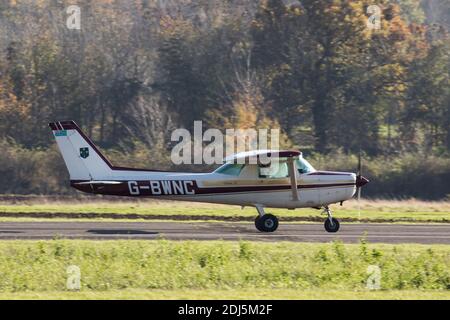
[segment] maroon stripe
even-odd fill
[[[318,171],[314,172],[307,175],[328,175],[345,176],[350,176],[350,173],[331,172],[323,171]]]
[[[62,125],[61,126],[66,130],[75,130],[79,129],[78,127],[74,121],[63,121],[59,123]],[[79,131],[81,131],[80,129]]]
[[[204,194],[227,193],[245,192],[268,191],[291,190],[291,185],[286,185],[284,186],[256,186],[234,187],[227,187],[205,188],[199,188],[198,193],[196,190],[196,194]],[[340,184],[329,184],[299,185],[296,187],[299,189],[308,189],[328,187],[345,186],[352,186],[356,183],[342,183]]]
[[[201,195],[235,193],[249,192],[270,191],[288,190],[291,189],[291,185],[275,186],[254,186],[232,187],[221,187],[199,188],[195,180],[194,183],[194,190],[196,195]],[[115,185],[97,185],[92,188],[89,184],[81,185],[77,185],[77,183],[90,181],[71,180],[71,186],[81,191],[91,193],[98,193],[106,195],[126,196],[130,196],[128,188],[128,180],[120,180],[121,184]],[[329,187],[355,186],[355,183],[341,183],[339,184],[325,184],[303,185],[297,185],[298,189],[328,188]],[[149,179],[144,181],[137,181],[138,186],[148,185]],[[151,196],[151,194],[142,194],[139,196]]]
[[[159,172],[163,173],[165,172],[169,172],[173,173],[178,171],[157,170],[153,169],[142,169],[138,168],[120,167],[114,166],[113,165],[112,170],[119,171],[131,171],[148,172]]]
[[[246,164],[251,158],[257,157],[255,158],[260,159],[263,157],[283,158],[296,157],[302,154],[298,151],[288,150],[281,150],[283,151],[272,152],[262,153],[264,154],[249,155],[244,158],[243,158]],[[229,162],[235,163],[243,159],[239,157],[231,158],[233,159]],[[238,156],[240,154],[238,154],[234,156]]]
[[[272,152],[267,153],[267,156],[272,157],[281,157],[279,158],[294,157],[298,156],[302,153],[298,151],[286,150],[282,150],[284,151],[280,151],[271,153]]]

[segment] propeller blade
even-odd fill
[[[358,186],[357,194],[358,210],[359,221],[361,218],[361,208],[360,204],[361,194],[361,189],[363,188],[359,187]]]
[[[361,148],[359,148],[358,160],[357,177],[357,197],[358,209],[358,213],[359,221],[361,218],[361,208],[360,204],[361,194],[362,185],[359,185],[362,178],[362,155]]]
[[[362,156],[361,149],[359,150],[358,159],[358,171],[357,171],[359,176],[363,175],[362,174]]]

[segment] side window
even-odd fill
[[[286,162],[272,162],[271,164],[266,166],[264,165],[260,165],[259,168],[259,177],[262,178],[274,179],[279,178],[285,178],[289,176],[288,166]]]
[[[216,170],[216,172],[222,174],[235,176],[239,176],[244,166],[243,164],[227,164],[223,166]]]

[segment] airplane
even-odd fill
[[[361,175],[361,161],[359,161],[359,173],[322,171],[317,170],[305,159],[300,151],[292,150],[260,150],[243,152],[227,158],[222,166],[210,173],[185,173],[121,167],[114,166],[82,131],[74,121],[60,121],[49,124],[70,175],[70,183],[73,188],[86,193],[105,195],[132,197],[144,197],[161,199],[223,204],[255,207],[258,213],[255,219],[255,228],[261,232],[275,232],[280,222],[277,217],[265,212],[265,208],[284,208],[292,210],[299,208],[308,208],[323,209],[327,216],[324,223],[325,231],[332,233],[338,232],[340,226],[339,221],[334,217],[328,205],[346,201],[357,195],[359,200],[362,187],[370,181]],[[263,164],[260,160],[262,156],[269,157],[270,162]]]

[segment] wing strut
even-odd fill
[[[288,162],[289,175],[290,177],[292,194],[294,202],[299,200],[298,193],[297,184],[296,165],[293,157],[289,157],[287,162]]]

